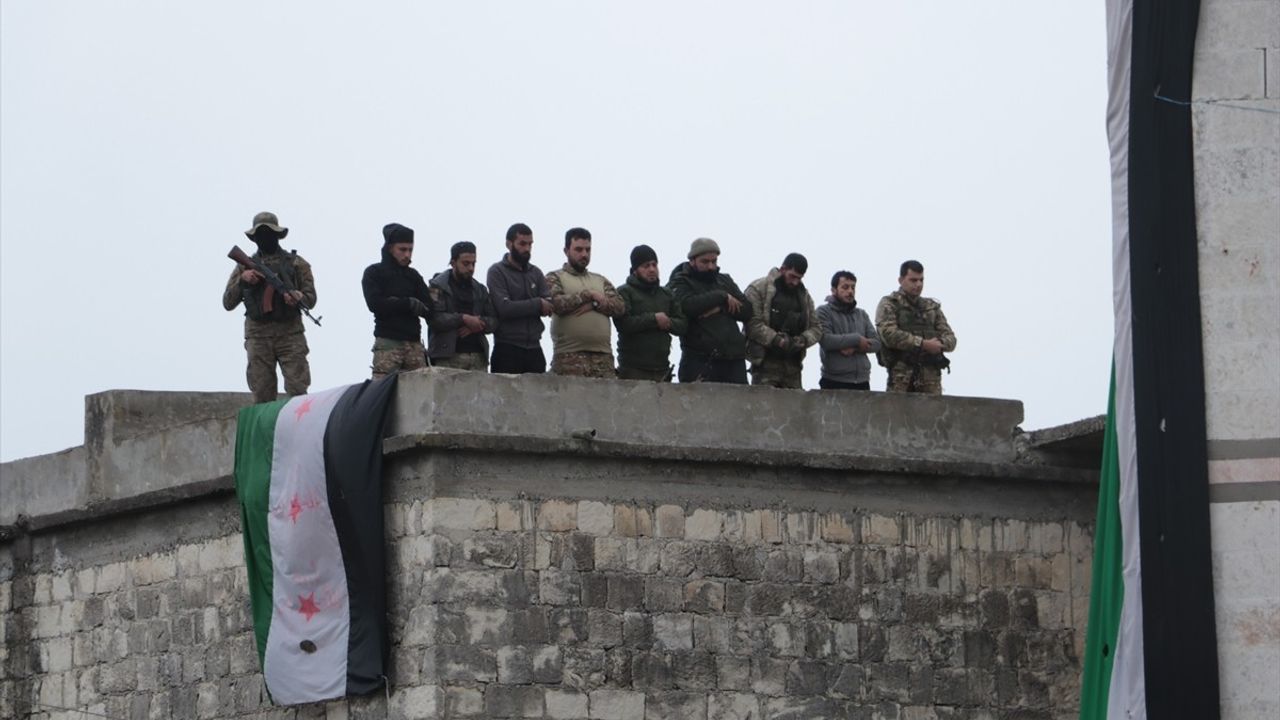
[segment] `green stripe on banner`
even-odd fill
[[[1080,710],[1080,720],[1100,720],[1106,718],[1116,642],[1124,598],[1123,567],[1123,540],[1119,504],[1119,463],[1116,428],[1116,383],[1113,363],[1102,461],[1096,522],[1089,612],[1086,639]]]
[[[287,399],[243,408],[238,414],[234,474],[236,490],[242,509],[242,530],[255,636],[261,666],[264,657],[272,612],[273,570],[267,525],[271,471],[276,420]]]

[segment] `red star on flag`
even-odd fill
[[[296,421],[301,421],[302,417],[311,410],[313,400],[312,398],[308,398],[303,401],[295,411]]]
[[[291,501],[290,506],[289,515],[292,522],[296,524],[297,519],[304,509],[297,494],[295,494]]]
[[[298,611],[305,616],[308,623],[315,614],[319,613],[320,609],[315,602],[314,597],[315,593],[313,592],[306,597],[300,596],[298,597],[300,604]]]

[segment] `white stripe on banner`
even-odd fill
[[[264,661],[264,678],[276,704],[289,705],[339,697],[345,694],[350,616],[348,591],[340,547],[328,503],[324,456],[324,438],[330,414],[347,387],[292,398],[281,410],[276,424],[270,486],[270,509],[267,523],[273,567],[273,610]]]
[[[1124,594],[1109,687],[1107,718],[1146,719],[1141,573],[1132,342],[1128,191],[1132,38],[1132,0],[1107,0],[1109,102],[1107,120],[1112,173],[1113,247],[1113,293],[1115,340],[1113,349],[1116,375],[1116,429],[1119,472],[1119,514],[1121,522]]]

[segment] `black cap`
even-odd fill
[[[631,271],[634,272],[639,266],[651,261],[657,261],[657,257],[656,253],[650,246],[642,244],[634,247],[630,254]]]
[[[450,261],[457,260],[460,255],[465,254],[476,254],[476,248],[475,244],[469,241],[459,241],[452,246],[450,252],[451,254]]]
[[[383,230],[384,240],[384,244],[389,245],[393,244],[406,243],[412,244],[414,241],[414,230],[398,223],[391,223],[384,226]]]

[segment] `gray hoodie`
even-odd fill
[[[846,383],[856,383],[869,382],[871,365],[868,356],[881,350],[881,344],[874,324],[864,310],[856,307],[856,303],[849,305],[842,304],[833,296],[828,296],[825,303],[815,311],[823,333],[819,342],[821,365],[821,376],[826,379]],[[864,336],[870,343],[870,347],[866,353],[860,352],[847,356],[838,352],[843,348],[857,348]]]

